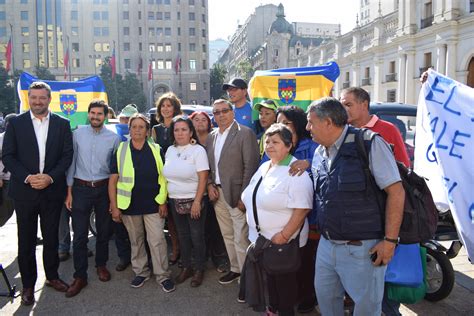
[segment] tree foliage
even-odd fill
[[[252,66],[249,60],[248,59],[244,59],[237,64],[237,70],[238,76],[242,78],[246,81],[250,81],[250,80],[253,75],[255,71]]]
[[[109,105],[113,107],[115,110],[119,111],[128,104],[132,103],[136,104],[139,112],[144,112],[146,109],[146,98],[143,92],[141,84],[136,75],[128,72],[126,72],[124,77],[120,74],[116,74],[114,80],[112,77],[111,57],[107,56],[103,61],[101,68],[100,76],[104,84],[108,97]]]
[[[50,72],[48,68],[40,66],[36,66],[34,72],[34,73],[38,79],[45,80],[56,80],[55,76]]]
[[[19,111],[19,98],[17,94],[16,84],[22,71],[16,70],[14,76],[14,80],[10,77],[12,76],[7,73],[5,68],[0,63],[0,111],[4,114],[13,113]],[[15,102],[15,96],[16,98],[16,105]]]
[[[217,63],[216,62],[211,69],[210,74],[210,89],[211,99],[215,100],[224,97],[225,95],[224,91],[222,90],[222,86],[224,83],[225,78],[227,74],[227,70],[226,69],[222,64]]]

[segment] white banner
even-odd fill
[[[474,264],[474,89],[460,83],[429,69],[428,77],[420,92],[418,104],[415,143],[415,157],[414,168],[416,173],[428,179],[427,183],[438,206],[451,209],[461,240],[466,248],[469,257]]]

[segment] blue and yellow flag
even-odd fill
[[[331,90],[340,73],[338,65],[334,62],[331,62],[321,66],[276,69],[272,70],[256,71],[249,84],[249,92],[253,105],[267,99],[272,99],[278,106],[290,105],[294,105],[302,108],[306,111],[307,106],[313,101],[330,95]]]
[[[52,88],[52,99],[49,107],[50,111],[65,117],[69,119],[71,123],[71,128],[74,129],[79,125],[87,124],[87,109],[90,102],[94,99],[100,99],[107,102],[107,95],[105,91],[105,87],[100,77],[94,76],[75,81],[57,81],[41,80],[28,73],[23,72],[18,83],[18,93],[21,101],[20,112],[29,110],[28,95],[28,88],[32,82],[39,81],[47,83]]]

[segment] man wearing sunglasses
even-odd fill
[[[259,153],[256,136],[252,130],[236,121],[233,106],[228,100],[219,99],[214,102],[213,109],[214,118],[219,128],[212,131],[207,139],[206,148],[211,172],[209,177],[208,190],[209,197],[214,203],[217,218],[224,240],[230,263],[230,272],[219,279],[219,283],[224,284],[231,283],[239,278],[245,258],[247,248],[249,244],[248,235],[248,228],[246,221],[245,208],[240,198],[242,192],[248,184],[259,164]]]

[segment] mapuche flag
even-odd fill
[[[52,98],[49,109],[53,112],[69,119],[71,123],[71,128],[74,129],[79,125],[87,124],[87,111],[89,103],[94,99],[100,99],[106,102],[108,101],[104,85],[100,77],[94,76],[75,81],[51,81],[39,79],[28,73],[23,72],[18,82],[18,91],[21,103],[20,108],[20,113],[29,110],[28,95],[28,88],[34,81],[42,81],[50,85],[52,92]]]
[[[251,100],[255,104],[267,99],[272,99],[278,106],[293,105],[300,107],[305,110],[312,101],[329,96],[336,80],[340,72],[338,66],[334,61],[321,66],[290,68],[286,68],[270,70],[256,71],[249,84],[249,92]],[[254,119],[258,119],[258,112],[253,114]]]

